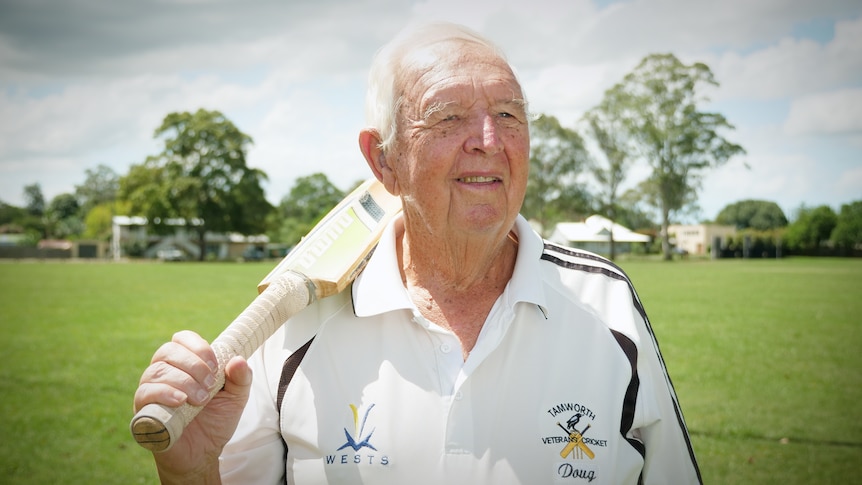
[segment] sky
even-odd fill
[[[747,152],[706,173],[699,199],[700,211],[685,217],[692,221],[713,219],[725,205],[749,198],[776,202],[791,220],[800,206],[829,205],[838,212],[841,205],[862,199],[862,2],[855,0],[490,0],[141,0],[122,2],[90,0],[0,0],[0,201],[23,207],[25,185],[39,183],[47,201],[84,183],[86,171],[105,164],[121,175],[164,146],[152,134],[169,112],[219,110],[254,141],[247,154],[247,163],[270,176],[264,187],[269,200],[275,205],[288,193],[296,178],[322,172],[342,190],[371,175],[358,149],[357,135],[364,126],[364,94],[368,66],[376,50],[408,24],[430,20],[452,20],[480,31],[501,46],[520,77],[532,112],[556,116],[565,127],[577,128],[583,113],[599,103],[603,94],[650,53],[672,53],[685,63],[704,62],[721,85],[704,93],[710,97],[701,109],[722,113],[735,128],[722,134]],[[644,164],[631,168],[625,185],[634,186],[649,174]]]

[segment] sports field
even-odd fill
[[[862,260],[793,258],[779,261],[691,261],[683,262],[625,261],[620,264],[632,277],[653,323],[683,407],[706,484],[841,484],[862,482]],[[158,483],[148,453],[134,443],[128,431],[132,397],[140,375],[156,347],[180,328],[193,328],[211,340],[256,294],[255,286],[273,263],[222,264],[92,263],[0,263],[0,359],[0,484],[117,484]]]

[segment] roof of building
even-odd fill
[[[550,240],[557,242],[565,243],[576,242],[609,242],[612,231],[614,242],[650,242],[650,236],[634,232],[625,227],[599,215],[589,216],[584,222],[572,223],[574,222],[558,223]]]

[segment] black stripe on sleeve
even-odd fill
[[[640,384],[637,367],[637,348],[633,341],[623,334],[615,330],[611,330],[613,335],[621,349],[629,361],[631,368],[631,378],[624,397],[620,425],[620,432],[623,438],[644,458],[646,454],[645,446],[643,442],[635,438],[629,438],[628,434],[631,430],[633,425],[637,404],[637,397]],[[638,482],[642,483],[642,472]]]
[[[682,431],[691,462],[697,474],[700,483],[703,483],[700,470],[698,465],[676,393],[659,346],[658,342],[644,308],[631,281],[622,269],[612,262],[600,256],[590,253],[571,249],[546,241],[541,259],[550,262],[567,269],[595,274],[601,274],[626,283],[629,289],[634,307],[643,320],[663,372],[672,399],[676,420]],[[578,259],[585,261],[582,263],[574,262]],[[599,266],[591,263],[597,263],[605,266]]]

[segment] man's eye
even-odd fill
[[[515,122],[521,121],[523,118],[520,116],[511,112],[502,112],[498,114],[499,118],[504,119],[508,121]]]

